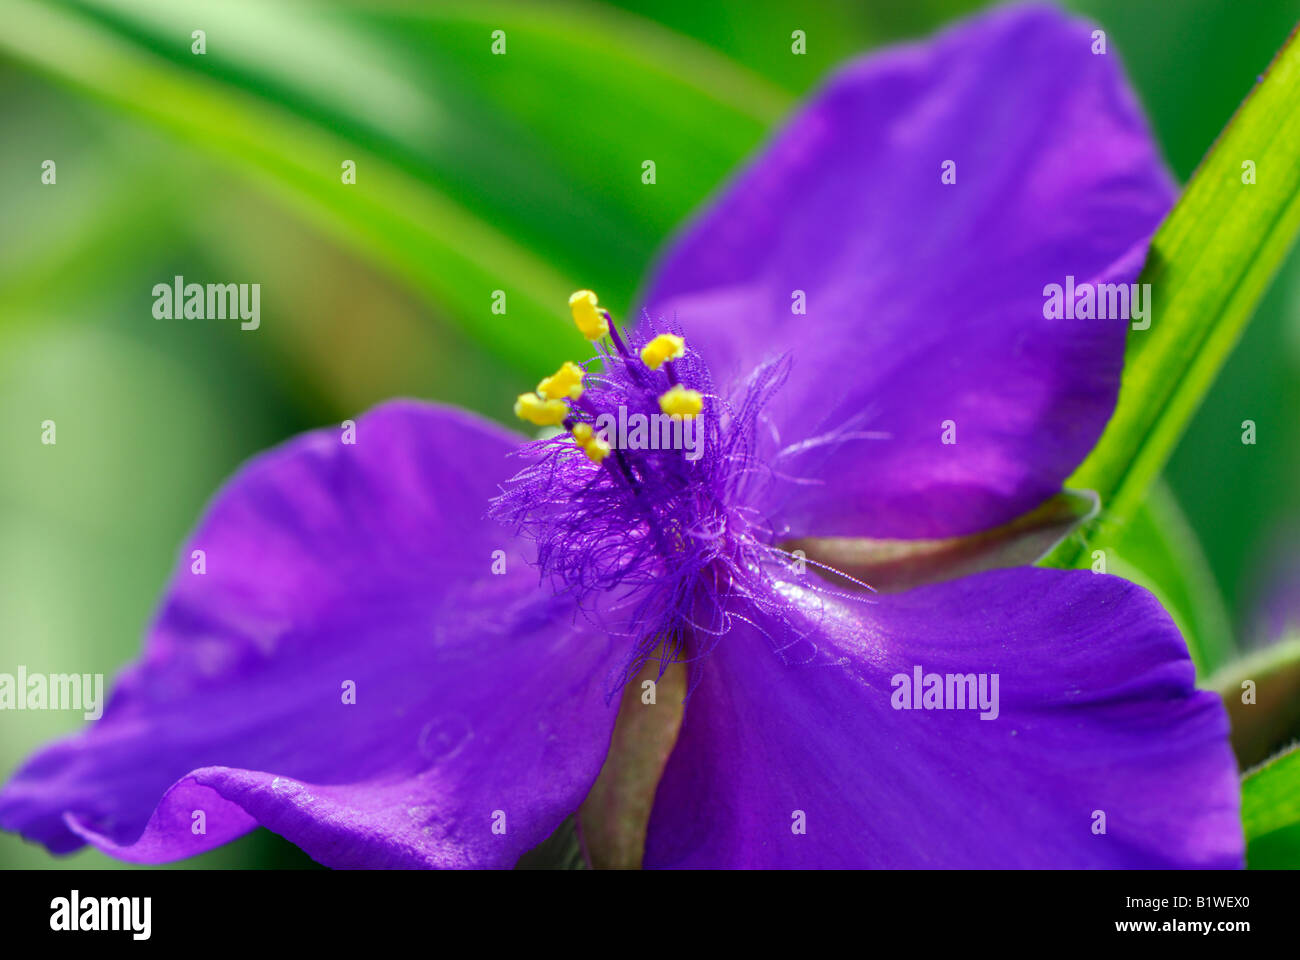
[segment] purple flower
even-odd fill
[[[578,325],[601,343],[599,363],[563,369],[520,400],[520,415],[567,431],[533,444],[465,412],[411,401],[390,402],[358,419],[354,444],[330,428],[295,439],[245,465],[218,496],[188,543],[138,664],[121,677],[102,721],[34,756],[0,793],[0,824],[63,853],[88,842],[122,860],[155,863],[196,854],[264,824],[328,866],[506,866],[549,835],[585,799],[607,756],[621,683],[650,655],[688,660],[691,687],[683,724],[654,799],[644,861],[655,866],[1241,866],[1237,779],[1219,698],[1196,690],[1185,646],[1169,617],[1146,591],[1116,577],[1024,567],[995,570],[897,593],[873,593],[794,570],[781,544],[805,537],[936,538],[984,531],[1024,514],[1054,494],[1098,437],[1117,396],[1127,321],[1043,318],[1044,285],[1063,281],[1131,283],[1174,191],[1113,55],[1093,55],[1089,28],[1043,8],[1001,9],[931,40],[849,64],[799,112],[668,250],[644,296],[648,320],[625,340],[588,295],[573,302]],[[676,411],[684,449],[638,449],[616,426],[621,416]]]

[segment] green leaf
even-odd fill
[[[1280,870],[1285,869],[1293,870],[1300,869],[1300,824],[1261,836],[1247,843],[1246,858],[1248,869]]]
[[[256,180],[272,196],[387,270],[530,380],[586,347],[566,319],[566,295],[578,286],[594,287],[617,313],[625,309],[654,246],[749,149],[791,103],[789,95],[702,45],[626,14],[558,5],[451,3],[429,9],[395,4],[273,4],[235,0],[186,4],[10,0],[0,51],[185,141]],[[508,55],[491,55],[491,32],[507,31]],[[206,29],[207,53],[191,53],[191,30]],[[507,315],[491,314],[492,290],[507,293]],[[659,164],[656,185],[640,182],[645,158]],[[356,161],[356,185],[341,183],[341,162]]]
[[[1085,550],[1112,540],[1115,522],[1134,514],[1160,472],[1300,229],[1300,58],[1300,47],[1293,34],[1202,162],[1179,201],[1154,238],[1140,282],[1152,284],[1153,306],[1150,329],[1130,332],[1118,407],[1097,446],[1066,484],[1071,488],[1097,490],[1105,512],[1083,538],[1073,540],[1049,558],[1052,566],[1072,567],[1082,562]],[[1243,162],[1254,163],[1256,183],[1243,183]]]
[[[1242,822],[1248,844],[1275,832],[1300,825],[1300,748],[1293,748],[1245,775],[1242,786]]]

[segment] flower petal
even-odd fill
[[[1113,51],[1095,56],[1089,27],[1046,7],[1018,7],[987,14],[918,46],[900,48],[851,63],[830,81],[669,248],[643,298],[650,314],[676,318],[725,391],[766,359],[790,353],[790,378],[768,408],[775,434],[769,455],[782,478],[760,503],[791,536],[948,537],[989,529],[1028,511],[1051,495],[1092,446],[1115,406],[1127,325],[1126,320],[1044,320],[1045,285],[1134,281],[1151,235],[1172,203],[1175,192]],[[945,162],[956,163],[956,183],[940,182]],[[942,443],[946,421],[953,421],[956,443]],[[806,296],[806,316],[791,314],[798,296]]]
[[[1121,579],[1088,572],[1014,568],[854,603],[783,584],[773,601],[799,605],[808,627],[802,640],[777,657],[757,627],[776,636],[771,615],[753,618],[757,628],[737,623],[698,666],[699,684],[688,701],[682,731],[658,790],[647,842],[647,866],[899,867],[1232,867],[1242,865],[1239,791],[1224,711],[1217,695],[1193,690],[1193,667],[1174,624],[1149,593]],[[894,709],[894,676],[912,677],[916,665],[926,674],[998,674],[997,718],[969,709]],[[1106,833],[1093,833],[1101,811]],[[801,811],[807,833],[795,833]]]
[[[183,554],[140,663],[123,676],[101,721],[79,735],[48,747],[29,761],[0,793],[0,824],[63,853],[88,841],[111,855],[137,862],[164,862],[210,849],[262,823],[328,866],[508,866],[576,810],[601,768],[616,715],[604,696],[615,660],[606,637],[575,622],[572,605],[540,588],[522,547],[483,514],[517,442],[507,431],[451,410],[400,400],[359,418],[354,444],[344,444],[337,428],[304,435],[246,465],[215,500]],[[194,574],[193,550],[204,550],[205,574]]]

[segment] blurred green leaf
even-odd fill
[[[449,3],[428,9],[402,4],[269,4],[238,0],[186,4],[12,0],[0,51],[168,131],[254,177],[274,196],[397,275],[486,347],[531,378],[585,347],[564,316],[567,294],[578,285],[596,287],[615,310],[625,309],[656,242],[734,165],[790,103],[788,95],[701,44],[616,11],[568,5]],[[491,54],[492,31],[506,31],[507,55]],[[506,291],[507,315],[491,314],[492,291]],[[207,54],[191,53],[193,29],[206,30]],[[356,185],[341,183],[342,161],[356,161]],[[642,161],[657,162],[656,184],[641,183]]]
[[[1248,869],[1279,870],[1283,869],[1292,870],[1300,869],[1300,824],[1269,833],[1247,843],[1246,858]]]
[[[1242,787],[1242,820],[1248,844],[1266,835],[1283,829],[1300,825],[1300,748],[1293,748],[1245,775]]]
[[[1116,523],[1137,511],[1292,243],[1300,223],[1300,69],[1300,47],[1292,36],[1202,162],[1181,198],[1156,235],[1139,282],[1151,284],[1154,300],[1150,330],[1130,332],[1124,375],[1116,411],[1095,450],[1066,483],[1072,488],[1097,490],[1105,512],[1086,537],[1072,540],[1049,559],[1053,566],[1073,566],[1084,560],[1084,551],[1111,541]],[[1242,183],[1244,160],[1255,164],[1257,183]]]
[[[823,0],[808,4],[793,4],[788,0],[748,0],[702,3],[697,0],[614,0],[614,5],[654,19],[683,34],[699,38],[741,64],[795,92],[802,93],[821,81],[826,72],[847,58],[861,53],[865,47],[922,35],[988,5],[990,0],[861,0]],[[802,31],[806,52],[792,55],[792,34],[796,29]]]

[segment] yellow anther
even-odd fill
[[[533,393],[518,395],[514,409],[516,415],[521,419],[539,426],[559,426],[568,414],[568,406],[560,399],[544,399]]]
[[[593,463],[600,464],[610,451],[610,445],[595,434],[591,425],[586,423],[576,423],[572,429],[572,433],[576,443]]]
[[[673,334],[665,333],[655,337],[642,348],[640,355],[643,362],[653,370],[657,370],[665,361],[678,359],[684,355],[685,349],[685,342],[683,338]]]
[[[542,380],[537,387],[537,393],[545,399],[556,400],[566,398],[577,400],[583,392],[582,382],[586,372],[581,366],[567,360],[556,373]]]
[[[608,323],[603,315],[597,309],[597,295],[589,290],[580,290],[570,295],[569,302],[575,324],[583,336],[592,341],[597,341],[608,334]]]
[[[703,397],[701,393],[677,384],[659,397],[659,405],[663,413],[670,415],[679,415],[686,419],[693,418],[701,412],[703,404]]]
[[[593,436],[583,445],[583,449],[586,455],[592,462],[597,464],[601,463],[611,450],[609,444],[599,438]]]

